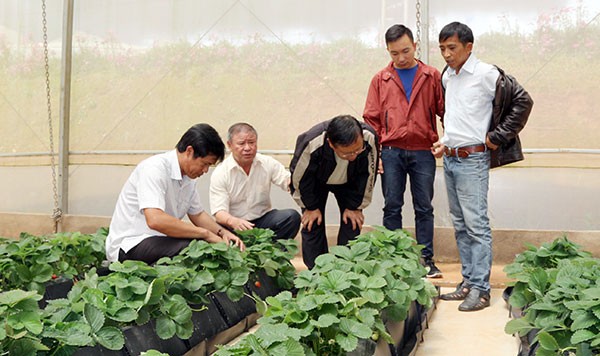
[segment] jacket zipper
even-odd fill
[[[388,112],[386,109],[385,116],[385,129],[387,135],[388,132]]]
[[[434,115],[431,109],[429,110],[430,114],[430,121],[431,127],[434,132],[436,132],[436,127],[435,122]]]

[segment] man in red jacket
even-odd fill
[[[416,238],[418,243],[425,246],[422,252],[424,263],[429,269],[427,276],[431,278],[441,277],[442,273],[435,265],[433,259],[434,254],[433,247],[434,219],[432,202],[436,167],[436,161],[430,149],[438,139],[436,116],[443,117],[444,110],[443,95],[439,71],[415,58],[416,47],[411,30],[405,26],[396,24],[387,30],[385,36],[387,48],[392,61],[374,76],[370,85],[363,115],[364,120],[375,129],[379,137],[381,146],[381,158],[378,172],[382,175],[382,187],[385,200],[383,224],[388,230],[403,229],[402,213],[407,177],[409,177],[415,215]]]

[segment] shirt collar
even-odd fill
[[[234,169],[238,169],[242,171],[243,171],[243,169],[235,160],[232,154],[231,154],[223,161],[222,165],[223,163],[229,172],[230,171]],[[251,167],[252,172],[253,168],[260,164],[259,156],[258,152],[253,160]]]
[[[476,57],[474,53],[471,53],[461,68],[460,71],[465,71],[468,73],[473,74],[475,70],[476,65],[479,61],[477,57]],[[449,74],[456,75],[456,70],[448,66],[448,70]]]
[[[181,172],[181,168],[179,164],[178,157],[176,150],[172,150],[166,153],[167,159],[169,163],[171,172],[170,171],[170,175],[171,179],[180,181],[183,180],[184,176],[182,176]]]

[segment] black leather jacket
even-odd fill
[[[500,74],[496,83],[496,91],[493,106],[493,111],[492,118],[488,135],[490,141],[499,146],[496,150],[491,151],[491,168],[497,167],[522,160],[524,159],[520,140],[518,134],[523,128],[527,121],[533,105],[533,100],[523,87],[518,83],[516,79],[497,67]]]

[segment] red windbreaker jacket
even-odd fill
[[[370,85],[363,115],[364,120],[376,130],[381,146],[390,146],[410,150],[429,150],[434,142],[438,141],[439,137],[437,132],[436,115],[443,119],[444,105],[440,71],[419,61],[413,85],[410,102],[406,98],[405,92],[400,79],[393,66],[392,62],[373,77]]]

